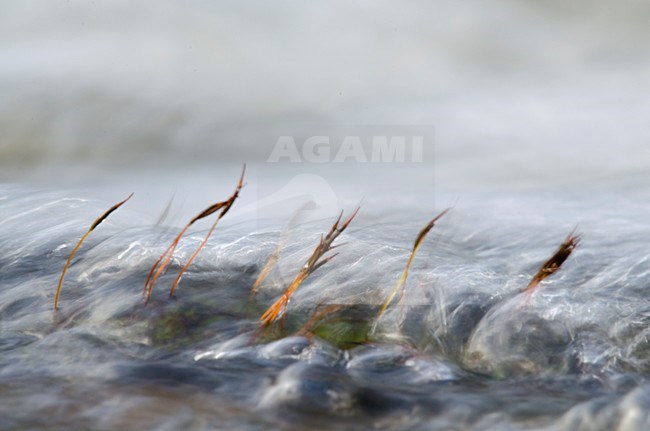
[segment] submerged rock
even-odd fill
[[[530,307],[527,295],[518,295],[490,312],[477,325],[468,342],[463,357],[463,362],[466,367],[473,371],[501,377],[523,374],[558,372],[566,366],[566,351],[572,339],[572,335],[566,323],[553,314],[549,315]]]
[[[291,411],[302,414],[332,415],[343,416],[351,415],[356,407],[355,391],[343,374],[336,369],[322,365],[316,365],[305,362],[295,362],[280,373],[275,381],[264,392],[259,403],[260,408],[273,410],[279,413],[285,413]]]

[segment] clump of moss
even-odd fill
[[[216,312],[213,308],[203,304],[193,303],[185,303],[171,309],[166,309],[162,313],[155,316],[150,322],[150,329],[149,336],[153,345],[169,348],[176,348],[192,344],[202,340],[207,329],[213,324],[224,319],[224,315]]]

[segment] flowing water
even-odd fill
[[[295,274],[334,218],[310,217],[310,209],[301,209],[288,227],[275,218],[264,224],[257,219],[238,222],[236,212],[229,216],[183,278],[174,299],[167,298],[172,279],[206,233],[205,225],[192,230],[179,246],[168,275],[158,281],[151,304],[144,306],[142,290],[148,269],[179,229],[153,223],[126,206],[97,228],[76,257],[64,283],[59,313],[53,318],[53,297],[62,265],[82,232],[110,203],[85,199],[77,193],[41,190],[11,184],[2,188],[2,219],[1,372],[3,428],[223,428],[304,428],[340,425],[350,429],[561,428],[643,429],[647,425],[650,391],[649,306],[646,297],[650,274],[648,255],[647,204],[640,204],[643,192],[602,191],[597,199],[592,193],[539,196],[486,193],[459,202],[435,227],[416,259],[407,286],[405,307],[394,306],[379,320],[376,331],[366,339],[380,305],[401,274],[416,233],[431,215],[414,205],[386,216],[391,207],[368,202],[340,240],[346,244],[335,259],[318,270],[297,292],[289,306],[284,331],[260,335],[258,319]],[[532,296],[519,292],[575,225],[583,235],[583,243],[554,277],[544,282]],[[318,306],[336,304],[348,311],[322,322],[315,338],[298,332]],[[252,299],[251,285],[278,243],[282,245],[280,263]]]
[[[272,6],[246,2],[160,2],[154,10],[145,2],[5,2],[0,24],[0,429],[382,429],[645,430],[650,428],[650,244],[648,184],[650,168],[648,8],[644,1],[551,3],[501,1],[463,6],[451,1],[402,6],[364,2],[333,2],[331,11],[294,1]],[[269,162],[279,136],[360,134],[366,137],[386,129],[415,134],[425,127],[425,160],[388,163],[332,160],[340,142],[333,143],[331,163]],[[208,231],[211,220],[199,220],[179,243],[168,272],[160,278],[146,307],[142,290],[150,267],[192,215],[231,195],[243,163],[247,162],[246,187],[169,299],[169,286]],[[336,242],[338,255],[311,275],[291,298],[283,325],[260,331],[259,317],[281,295],[342,209],[349,214],[359,205],[362,210]],[[403,297],[378,320],[378,311],[401,276],[417,234],[428,221],[447,207],[451,208],[426,237],[410,271]],[[581,244],[560,269],[530,294],[521,291],[574,228],[582,235]],[[64,281],[58,313],[52,313],[57,283],[67,257],[93,220],[132,191],[135,196],[94,230],[73,260]],[[280,259],[254,296],[254,281],[277,249]],[[319,311],[323,317],[305,327]]]

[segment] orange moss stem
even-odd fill
[[[171,287],[169,296],[172,297],[183,275],[199,253],[204,247],[214,231],[219,222],[226,214],[230,209],[238,197],[240,192],[244,185],[243,181],[246,167],[244,164],[240,178],[233,193],[228,200],[215,204],[197,216],[192,220],[197,220],[206,217],[219,210],[221,211],[211,227],[209,231],[199,246],[181,269],[178,274]]]
[[[54,307],[54,313],[58,308],[58,304],[65,275],[74,257],[84,242],[95,228],[101,224],[107,217],[130,199],[133,195],[132,192],[127,198],[114,205],[106,211],[93,222],[88,230],[82,236],[70,254],[64,266],[60,276],[55,296]]]
[[[339,216],[329,231],[325,236],[321,236],[319,243],[314,250],[309,258],[300,270],[290,285],[285,290],[281,296],[266,310],[260,318],[260,321],[263,326],[267,326],[273,323],[279,316],[283,314],[289,303],[291,297],[309,275],[332,259],[338,254],[323,256],[328,252],[334,248],[332,244],[337,237],[347,228],[358,212],[360,208],[357,208],[350,217],[340,225],[343,213],[341,212]]]
[[[155,262],[150,270],[144,286],[144,291],[146,295],[145,304],[149,302],[156,280],[165,272],[171,261],[173,253],[181,238],[191,225],[192,225],[193,221],[189,222],[174,239],[174,240],[163,253]]]
[[[551,257],[543,264],[524,290],[526,292],[532,293],[543,280],[557,272],[572,253],[580,244],[581,236],[580,234],[576,233],[576,229],[574,229]]]
[[[397,293],[400,292],[400,304],[403,300],[407,277],[415,257],[422,244],[424,239],[426,236],[434,226],[436,222],[451,209],[447,208],[426,224],[424,228],[419,233],[415,241],[407,263],[396,285],[390,294],[388,298],[381,307],[374,325],[373,326],[372,333],[376,328],[376,324],[385,312]]]
[[[145,305],[150,301],[155,284],[157,280],[167,269],[172,260],[173,254],[181,239],[190,226],[199,220],[209,216],[218,211],[222,210],[217,221],[221,219],[228,211],[238,196],[239,192],[243,186],[243,180],[246,167],[244,164],[242,171],[237,187],[233,195],[226,201],[216,203],[208,207],[191,219],[175,238],[171,244],[153,264],[145,281],[144,290],[146,294]],[[181,270],[171,289],[170,296],[171,296],[181,277],[191,262],[196,256],[207,240],[216,226],[216,221],[210,232],[202,244],[189,261]]]
[[[169,296],[172,297],[176,288],[179,283],[182,276],[186,271],[189,266],[197,256],[206,244],[209,238],[212,234],[216,227],[220,219],[221,218],[217,218],[211,227],[208,233],[204,238],[199,246],[181,269],[178,274],[173,283],[170,290]]]

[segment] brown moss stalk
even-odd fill
[[[95,228],[98,226],[116,210],[129,200],[133,196],[132,192],[127,198],[114,205],[105,212],[94,221],[89,228],[80,239],[70,254],[64,266],[61,274],[59,280],[55,297],[54,306],[54,313],[58,308],[58,304],[65,275],[74,257],[84,242]]]
[[[187,270],[190,265],[204,247],[214,231],[219,222],[226,214],[230,209],[239,195],[239,193],[243,186],[243,180],[245,172],[245,166],[244,166],[238,183],[233,193],[229,199],[221,203],[220,207],[221,211],[205,237],[192,255],[181,269],[178,274],[171,287],[169,296],[172,297],[176,288],[180,281],[182,276]]]
[[[181,238],[190,226],[191,226],[192,222],[190,222],[181,230],[174,240],[154,263],[149,272],[144,287],[144,293],[146,296],[146,303],[149,301],[157,278],[165,271],[169,264],[174,251]]]
[[[357,208],[352,215],[341,224],[342,212],[326,235],[321,237],[320,241],[309,258],[305,263],[289,286],[285,290],[278,300],[267,309],[260,318],[260,321],[263,326],[267,326],[271,324],[285,311],[291,297],[308,276],[335,257],[338,253],[327,256],[324,255],[337,246],[331,246],[335,239],[347,228],[358,212],[360,208]]]
[[[557,272],[579,244],[582,236],[574,229],[567,237],[554,254],[543,264],[524,290],[526,292],[532,292],[543,280]]]
[[[236,199],[240,190],[243,186],[243,179],[245,172],[245,166],[244,164],[239,182],[234,194],[228,200],[216,203],[208,207],[191,219],[184,227],[158,259],[153,264],[148,274],[144,287],[144,291],[146,295],[145,304],[150,301],[155,284],[157,280],[167,269],[171,261],[174,252],[182,237],[186,232],[195,222],[211,215],[220,210],[222,210],[217,220],[211,229],[209,234],[204,241],[205,243],[214,229],[218,220],[226,214]],[[180,278],[179,276],[172,289],[171,295]],[[195,254],[203,247],[201,246]],[[182,269],[180,276],[184,271]],[[192,260],[195,256],[194,254]]]
[[[375,324],[377,323],[393,300],[396,294],[400,291],[400,304],[403,300],[405,287],[409,272],[415,257],[425,238],[430,231],[434,226],[436,222],[451,209],[447,208],[426,224],[424,227],[419,233],[415,241],[407,263],[396,285],[387,299],[382,306],[378,314]],[[373,325],[373,332],[375,328]]]

